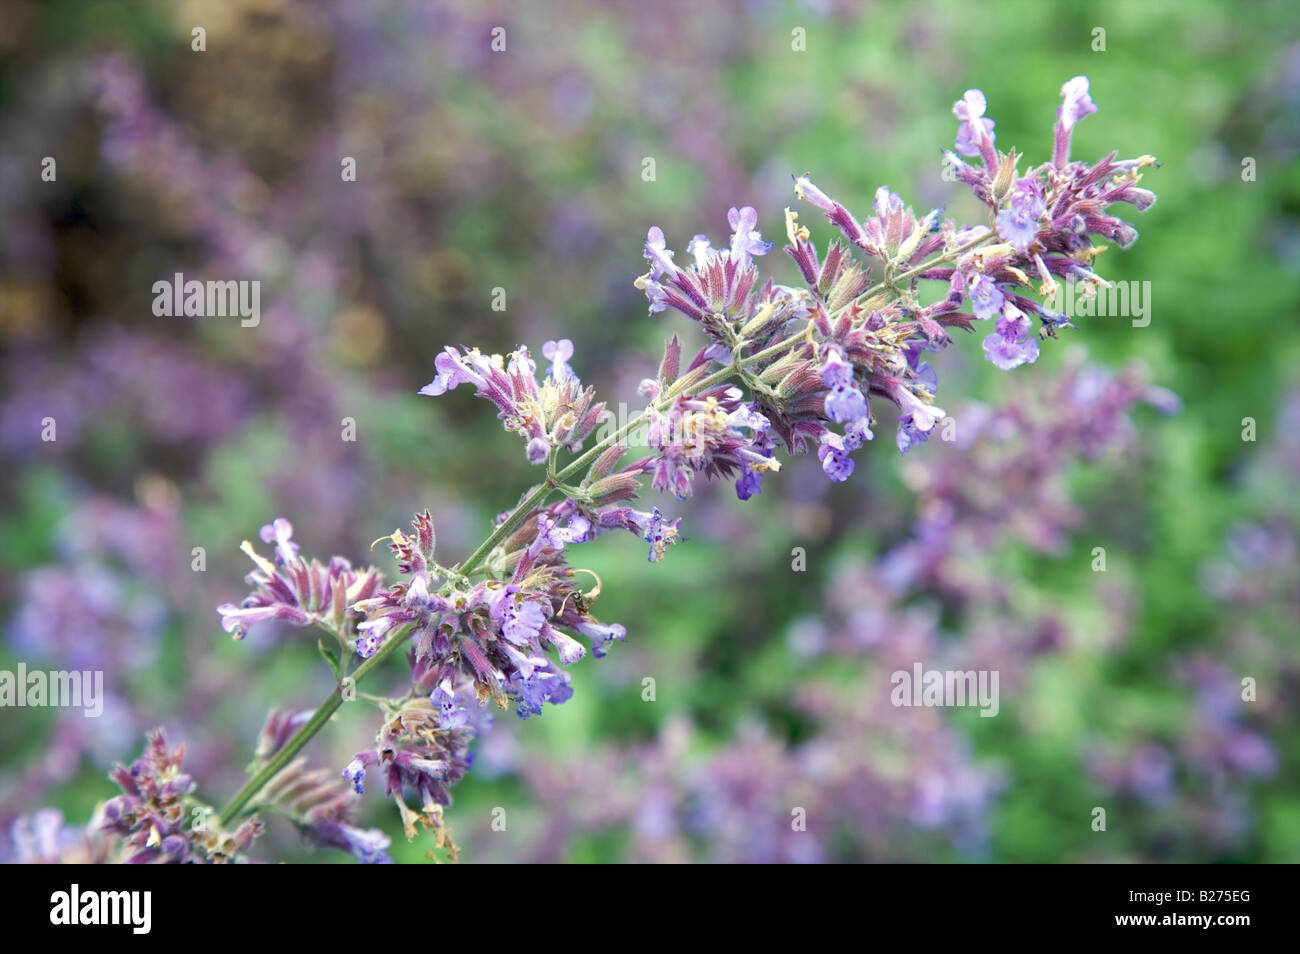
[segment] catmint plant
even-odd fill
[[[611,530],[635,534],[654,564],[685,539],[672,502],[687,499],[701,481],[730,480],[741,501],[756,498],[787,455],[815,453],[829,481],[847,481],[857,453],[887,427],[900,453],[927,441],[944,418],[934,355],[952,343],[952,330],[984,330],[985,358],[1006,372],[1038,361],[1041,343],[1073,325],[1050,305],[1060,281],[1075,280],[1088,295],[1107,283],[1092,267],[1104,240],[1128,247],[1138,232],[1109,211],[1118,202],[1145,211],[1155,198],[1138,184],[1153,159],[1070,161],[1074,125],[1096,110],[1082,75],[1064,84],[1048,161],[1026,168],[1017,150],[1000,151],[983,92],[969,89],[952,108],[959,125],[945,162],[987,208],[987,222],[959,225],[934,210],[919,216],[886,186],[877,190],[869,217],[861,220],[804,174],[794,177],[794,194],[838,230],[840,238],[819,245],[801,211],[784,210],[788,284],[777,282],[772,243],[763,239],[757,209],[733,206],[721,245],[699,233],[681,245],[653,226],[644,240],[645,273],[635,280],[653,316],[672,308],[695,323],[700,341],[668,340],[656,375],[639,383],[645,409],[609,434],[602,431],[606,404],[581,379],[581,349],[567,338],[493,355],[469,345],[445,348],[434,360],[435,377],[419,393],[436,398],[463,386],[490,403],[538,477],[474,551],[459,559],[439,553],[433,516],[426,512],[384,537],[398,564],[396,579],[337,556],[323,563],[301,553],[288,520],[276,519],[260,530],[270,556],[246,542],[252,590],[240,603],[219,606],[223,628],[237,638],[271,620],[312,631],[338,685],[315,711],[271,714],[247,784],[212,820],[204,840],[170,833],[160,846],[140,841],[140,852],[176,860],[237,860],[257,832],[257,812],[284,814],[316,842],[349,850],[362,862],[388,860],[386,838],[352,826],[351,803],[377,788],[396,803],[408,840],[423,826],[453,860],[457,851],[441,816],[493,711],[511,708],[524,720],[572,697],[569,667],[588,654],[603,657],[627,632],[599,615],[600,577],[584,566],[591,542]],[[126,794],[114,802],[106,830],[139,842],[138,817],[159,798],[191,810],[190,782],[158,736],[135,769],[115,773]],[[298,754],[347,699],[374,706],[375,736],[333,772],[307,766]],[[387,658],[405,654],[410,680],[397,697],[367,695],[358,688]],[[646,489],[664,496],[642,504]],[[164,780],[140,790],[139,778]]]

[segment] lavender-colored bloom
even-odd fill
[[[545,341],[542,347],[542,355],[553,363],[549,374],[555,382],[571,381],[577,383],[578,379],[572,368],[567,362],[574,354],[574,346],[570,338]]]
[[[926,390],[932,395],[936,394],[938,389],[938,382],[937,371],[928,361],[919,361],[916,371],[915,382]]]
[[[536,465],[544,463],[547,459],[551,450],[551,445],[547,439],[543,437],[535,437],[530,439],[526,446],[526,458],[532,464]]]
[[[419,394],[439,396],[463,383],[470,383],[479,387],[483,387],[483,379],[468,367],[463,357],[453,347],[449,346],[435,358],[435,366],[438,373],[434,380],[419,390]]]
[[[570,518],[566,527],[560,528],[559,523],[546,514],[541,514],[538,518],[538,534],[528,550],[534,557],[548,547],[557,551],[563,550],[566,544],[583,542],[587,540],[591,531],[591,522],[579,513]]]
[[[911,415],[905,415],[899,419],[896,437],[896,443],[901,455],[905,454],[911,447],[928,441],[929,430],[919,428]]]
[[[1038,228],[1037,221],[1024,210],[1013,206],[998,213],[996,219],[997,230],[1000,236],[1023,254],[1027,252],[1037,234]]]
[[[900,417],[900,421],[906,421],[920,431],[927,433],[941,420],[948,415],[943,409],[933,404],[927,404],[906,388],[896,386],[893,391],[894,398],[904,412]]]
[[[997,324],[997,332],[986,337],[983,344],[987,360],[1002,370],[1010,370],[1023,364],[1036,362],[1040,349],[1038,339],[1030,336],[1030,318],[1011,302],[1006,302]]]
[[[687,254],[692,256],[697,269],[704,269],[711,257],[716,254],[707,236],[703,234],[696,234],[686,247]]]
[[[545,666],[538,666],[526,675],[521,674],[517,676],[511,688],[518,695],[517,714],[522,720],[541,714],[543,705],[548,702],[553,705],[559,705],[571,698],[573,694],[568,673],[562,670],[556,670],[547,660],[540,660]]]
[[[969,282],[969,295],[976,317],[980,319],[989,319],[1001,311],[1005,298],[1002,292],[991,278],[983,274],[977,274]]]
[[[1062,86],[1061,93],[1064,102],[1058,109],[1058,118],[1064,128],[1068,131],[1083,117],[1098,112],[1099,109],[1091,99],[1089,91],[1089,78],[1083,74],[1074,77]]]
[[[446,678],[435,688],[430,698],[432,703],[438,707],[438,717],[440,727],[445,730],[452,730],[464,728],[469,722],[469,713],[453,689],[450,678]]]
[[[222,618],[222,629],[240,639],[248,629],[259,623],[281,620],[297,626],[309,625],[311,617],[302,610],[293,606],[282,604],[259,606],[240,607],[230,603],[218,605],[217,611]]]
[[[828,392],[824,405],[825,413],[830,420],[836,422],[847,422],[866,417],[869,411],[865,395],[854,385],[834,387]]]
[[[1023,340],[1029,333],[1031,325],[1029,317],[1015,305],[1008,301],[1004,306],[995,326],[998,333],[1007,338],[1017,341]]]
[[[502,635],[517,646],[524,646],[537,637],[546,621],[546,617],[536,600],[522,600],[515,598],[521,588],[517,586],[511,585],[499,589],[489,600],[491,617],[500,624]]]
[[[673,262],[674,253],[666,248],[666,241],[663,231],[656,225],[648,230],[645,246],[645,258],[652,264],[651,278],[659,279],[665,275],[671,276],[679,270]]]
[[[294,563],[299,551],[298,545],[291,540],[293,529],[289,521],[283,518],[276,518],[273,522],[260,528],[259,537],[263,542],[276,544],[277,563],[282,566]]]
[[[795,177],[795,192],[798,197],[809,202],[828,213],[835,212],[837,204],[811,182],[807,176]]]
[[[747,206],[739,209],[732,207],[728,213],[728,221],[733,231],[731,238],[730,255],[739,268],[750,268],[752,255],[765,255],[774,243],[762,241],[761,235],[756,229],[758,218],[757,211],[752,207]]]
[[[387,852],[392,840],[379,829],[362,829],[348,824],[338,823],[335,828],[343,847],[350,852],[361,864],[391,864],[394,862]]]
[[[874,435],[870,428],[870,418],[864,415],[849,422],[844,428],[843,439],[846,450],[850,452],[857,450],[865,442],[873,439]]]
[[[762,473],[750,468],[744,468],[735,482],[735,488],[738,498],[743,501],[761,493],[762,485]]]
[[[625,641],[626,631],[624,626],[618,623],[610,624],[599,623],[594,621],[586,621],[578,624],[577,629],[584,635],[591,639],[593,644],[592,652],[594,657],[601,658],[606,655],[606,648],[611,641]]]
[[[728,415],[726,423],[729,428],[736,429],[744,428],[756,432],[765,432],[770,430],[771,424],[770,420],[758,410],[753,403],[743,403],[737,409]]]
[[[649,313],[654,314],[664,311],[668,304],[667,293],[661,284],[651,279],[646,279],[641,283],[649,301]]]
[[[368,632],[357,636],[354,643],[354,648],[357,655],[364,659],[368,659],[375,655],[383,644],[383,636]]]
[[[1037,235],[1040,219],[1046,214],[1046,206],[1041,196],[1038,184],[1032,179],[1022,179],[1017,184],[1012,194],[1009,207],[999,212],[996,218],[996,224],[999,235],[1022,254],[1026,254]]]
[[[1058,119],[1054,131],[1053,165],[1059,169],[1064,168],[1068,160],[1073,130],[1076,123],[1084,117],[1098,111],[1089,94],[1089,81],[1086,76],[1080,75],[1073,78],[1063,85],[1061,92],[1063,103],[1057,110]]]
[[[1037,360],[1040,350],[1038,339],[1034,336],[1022,341],[995,333],[984,337],[983,346],[987,359],[1001,370],[1010,370],[1025,364],[1032,364]]]
[[[991,143],[995,140],[994,121],[984,118],[987,102],[983,92],[977,89],[968,89],[962,99],[954,104],[953,113],[961,122],[957,135],[955,148],[964,155],[970,156],[983,155],[985,142]]]
[[[364,783],[366,775],[365,763],[360,758],[353,758],[342,771],[342,777],[347,780],[357,794],[364,794]]]
[[[681,517],[670,522],[666,521],[658,508],[653,507],[651,514],[637,514],[637,521],[644,541],[650,544],[648,562],[660,562],[668,546],[680,541],[679,532]]]
[[[854,472],[855,464],[848,452],[842,437],[832,432],[827,432],[822,436],[817,453],[824,471],[832,482],[843,482]]]

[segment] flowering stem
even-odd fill
[[[311,718],[231,800],[222,810],[219,819],[222,828],[228,827],[253,797],[283,769],[324,725],[341,705],[342,696],[338,688],[316,709]]]
[[[467,577],[478,569],[498,545],[565,480],[586,466],[645,421],[649,414],[649,408],[596,444],[532,490],[456,571]],[[310,719],[240,791],[221,812],[220,821],[225,828],[239,815],[267,783],[296,756],[341,706],[344,697],[339,686],[320,704]],[[703,390],[728,380],[740,369],[781,353],[808,333],[806,325],[797,332],[766,348],[721,369],[688,386]],[[960,255],[995,237],[997,232],[991,231],[973,240],[874,286],[854,300],[860,301]],[[402,647],[409,625],[388,637],[375,654],[361,664],[350,676],[353,687],[381,662]],[[676,396],[689,379],[684,379],[651,404],[651,408],[662,411]]]
[[[692,385],[700,391],[727,380],[739,369],[780,354],[807,334],[806,326],[795,333],[756,353],[725,367]],[[570,477],[646,420],[649,410],[631,420],[617,431],[588,450],[558,473],[558,479],[563,480]],[[904,281],[946,262],[988,241],[998,233],[990,231],[957,248],[937,256],[892,278],[893,283]],[[654,409],[661,410],[677,395],[678,389],[673,387],[651,405]],[[863,300],[890,287],[886,282],[881,282],[863,292],[855,301]]]
[[[219,817],[222,828],[226,827],[244,810],[247,805],[302,749],[330,719],[344,701],[341,684],[319,705],[309,720],[246,784],[223,809]],[[400,631],[393,634],[372,657],[362,662],[350,677],[353,686],[403,643],[406,632],[411,628],[409,624]]]
[[[522,501],[501,524],[468,558],[458,572],[468,576],[491,554],[492,550],[522,522],[532,510],[542,502],[553,490],[550,480],[539,485]]]

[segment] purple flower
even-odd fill
[[[1022,255],[1027,253],[1038,232],[1038,223],[1047,210],[1036,183],[1033,179],[1021,179],[1013,192],[1009,207],[998,213],[996,220],[997,231],[1002,238],[1013,245]]]
[[[544,463],[549,455],[551,450],[551,445],[547,439],[543,437],[534,437],[527,442],[526,449],[526,456],[529,462],[535,465]]]
[[[391,839],[379,829],[362,829],[343,823],[339,823],[336,830],[339,837],[357,860],[363,864],[393,864],[392,858],[386,853],[391,843]]]
[[[820,370],[820,375],[823,383],[830,388],[847,385],[853,383],[853,372],[852,365],[844,361],[837,349],[830,349]]]
[[[833,482],[843,482],[854,472],[855,465],[846,448],[843,438],[839,435],[832,432],[827,432],[821,438],[818,455],[825,473]]]
[[[743,403],[734,411],[728,415],[726,423],[729,428],[736,429],[744,428],[756,433],[767,432],[771,426],[770,420],[758,410],[753,403]]]
[[[728,222],[732,229],[730,257],[740,269],[748,269],[751,264],[751,255],[764,255],[770,250],[772,243],[762,241],[761,235],[755,228],[758,222],[758,212],[752,207],[747,206],[739,209],[732,207],[728,213]]]
[[[366,768],[364,762],[359,758],[353,758],[345,767],[341,776],[348,781],[357,794],[364,794],[364,783],[366,775]]]
[[[837,422],[846,422],[865,417],[869,414],[866,398],[856,385],[841,386],[833,387],[827,394],[824,405],[825,413],[830,420]]]
[[[666,521],[658,508],[654,507],[650,514],[634,513],[633,518],[644,541],[650,544],[648,562],[660,562],[667,547],[679,541],[680,517],[671,522]]]
[[[560,528],[559,523],[543,512],[538,518],[538,535],[530,546],[528,551],[531,556],[535,557],[548,547],[557,551],[563,550],[567,543],[580,543],[587,540],[591,530],[591,522],[580,514],[573,515],[565,528]]]
[[[920,361],[916,369],[915,381],[932,395],[937,393],[938,385],[937,372],[934,367],[925,361]]]
[[[524,646],[537,637],[546,621],[546,616],[541,607],[535,600],[520,600],[515,597],[521,588],[517,586],[511,585],[502,588],[489,598],[488,604],[492,618],[501,626],[501,633],[508,640],[517,646]]]
[[[574,354],[574,345],[570,339],[564,338],[557,341],[551,340],[544,342],[542,349],[543,356],[552,362],[550,375],[556,383],[572,380],[577,383],[578,379],[572,368],[567,363],[568,359],[572,358]]]
[[[996,324],[996,329],[998,333],[1009,339],[1017,341],[1023,340],[1029,333],[1031,326],[1029,317],[1022,311],[1010,302],[1006,302]]]
[[[577,630],[592,640],[592,653],[595,658],[603,658],[606,654],[606,646],[612,641],[624,641],[626,634],[625,626],[616,623],[612,624],[599,623],[594,620],[589,620],[578,623]]]
[[[1035,363],[1041,351],[1037,337],[1031,337],[1023,341],[1007,338],[997,333],[986,336],[983,345],[987,359],[1001,370],[1010,370],[1021,365]]]
[[[554,669],[547,660],[540,660],[545,666],[537,666],[526,674],[521,670],[515,678],[511,690],[518,696],[517,714],[522,719],[541,714],[543,705],[548,702],[553,705],[562,704],[572,697],[573,693],[570,683],[571,678],[567,672]]]
[[[899,419],[896,441],[900,454],[905,454],[911,447],[928,441],[929,434],[928,430],[922,430],[917,427],[912,417],[908,415]]]
[[[1063,104],[1057,109],[1057,121],[1054,131],[1053,165],[1058,169],[1064,168],[1068,160],[1074,124],[1084,117],[1098,111],[1089,94],[1089,79],[1083,75],[1074,77],[1062,86],[1061,93]],[[1126,243],[1120,241],[1121,247]]]
[[[482,377],[470,370],[463,357],[452,347],[448,346],[435,358],[435,367],[438,373],[434,380],[419,390],[419,394],[439,396],[463,383],[470,383],[482,388],[484,384]]]
[[[250,627],[258,623],[276,620],[283,620],[298,626],[308,625],[311,621],[309,615],[296,607],[283,604],[277,604],[262,606],[238,607],[231,603],[225,603],[216,608],[222,619],[222,626],[225,631],[236,635],[240,639]]]
[[[735,487],[738,498],[743,501],[749,499],[753,496],[761,493],[762,483],[762,474],[751,468],[744,468],[736,480]]]
[[[825,399],[824,408],[827,417],[834,422],[846,422],[867,416],[869,412],[866,399],[854,380],[852,365],[844,361],[837,350],[832,349],[828,352],[820,373],[822,381],[830,389]]]
[[[641,283],[649,301],[649,313],[653,314],[664,311],[667,306],[667,294],[662,285],[654,280],[646,279]]]
[[[1061,90],[1063,105],[1058,108],[1058,118],[1065,130],[1070,131],[1079,120],[1099,110],[1090,97],[1088,76],[1080,75],[1074,77],[1064,84]]]
[[[968,89],[962,99],[954,104],[953,113],[961,122],[957,135],[955,149],[964,155],[974,156],[983,154],[982,144],[986,141],[991,144],[995,139],[994,121],[983,118],[987,104],[984,94],[979,89]]]
[[[374,656],[383,643],[382,637],[371,634],[364,634],[357,637],[354,644],[355,652],[364,659],[368,659]]]
[[[941,420],[947,416],[946,412],[941,408],[932,404],[927,404],[917,397],[907,387],[899,387],[894,389],[893,395],[904,413],[900,417],[900,421],[907,421],[919,431],[927,433]]]
[[[828,213],[835,212],[837,204],[811,182],[807,176],[795,178],[795,192],[798,197],[809,202]]]
[[[697,269],[705,269],[712,256],[717,254],[711,245],[707,235],[697,233],[687,245],[686,252],[693,258]]]
[[[298,545],[291,540],[293,529],[291,524],[285,518],[276,518],[273,522],[260,528],[259,536],[262,541],[268,543],[275,542],[277,559],[279,565],[289,565],[296,561],[299,550]]]
[[[983,344],[987,359],[1001,370],[1010,370],[1023,364],[1036,362],[1039,352],[1038,338],[1028,337],[1031,325],[1029,317],[1011,302],[1006,303],[997,323],[997,332],[986,337]]]
[[[658,279],[665,275],[672,276],[679,270],[673,262],[674,253],[666,248],[666,242],[664,234],[658,226],[649,228],[645,245],[645,258],[652,263],[651,278]]]
[[[976,317],[980,319],[989,319],[1001,311],[1005,299],[1003,294],[994,281],[986,275],[978,274],[969,281],[969,295]]]
[[[445,678],[434,690],[430,697],[431,701],[439,710],[438,718],[440,727],[445,730],[452,730],[464,728],[468,723],[469,714],[465,706],[461,704],[452,686],[450,678]]]
[[[870,418],[864,415],[849,422],[844,429],[843,438],[846,450],[850,452],[857,450],[863,442],[874,439],[874,435],[870,428]]]

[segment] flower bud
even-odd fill
[[[1017,157],[1014,148],[1008,153],[1003,155],[998,171],[993,182],[992,191],[995,202],[1000,203],[1009,194],[1015,179]]]

